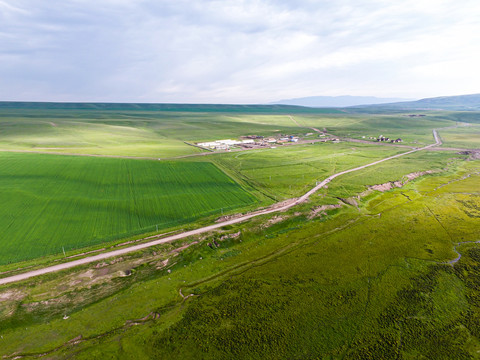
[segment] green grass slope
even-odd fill
[[[190,142],[207,141],[238,137],[244,135],[254,134],[267,136],[282,133],[294,134],[302,130],[285,115],[231,113],[206,113],[142,111],[72,110],[44,109],[36,110],[24,109],[20,110],[0,109],[0,149],[11,150],[24,150],[44,152],[83,154],[141,156],[161,158],[189,155],[201,152],[198,148],[185,144],[185,141]]]

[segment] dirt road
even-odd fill
[[[436,130],[432,130],[436,142],[430,145],[385,158],[353,169],[347,170],[331,175],[302,196],[296,199],[292,199],[284,204],[286,205],[276,206],[237,217],[233,219],[220,222],[212,225],[166,237],[146,243],[135,245],[129,247],[76,260],[27,272],[20,274],[7,277],[0,279],[0,285],[7,284],[24,280],[41,275],[68,269],[81,265],[90,263],[122,255],[165,243],[204,233],[229,225],[237,224],[258,216],[287,210],[307,200],[313,194],[338,176],[357,171],[397,158],[416,152],[424,150],[441,145],[441,140]]]

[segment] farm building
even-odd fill
[[[246,140],[242,141],[227,139],[223,140],[219,140],[211,142],[197,143],[197,145],[204,147],[206,147],[219,150],[225,150],[229,149],[230,146],[236,145],[244,143],[252,143],[255,141],[251,140]]]
[[[229,145],[223,144],[219,144],[214,147],[217,150],[228,150],[230,148]]]
[[[228,145],[230,146],[240,144],[241,142],[237,140],[226,139],[224,140],[218,140],[217,142],[221,144]]]
[[[218,145],[220,144],[217,142],[205,142],[203,143],[197,143],[198,146],[213,148]]]

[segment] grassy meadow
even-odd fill
[[[27,284],[7,289],[18,298],[4,303],[4,321],[0,328],[3,343],[1,355],[45,353],[51,359],[73,357],[80,359],[112,358],[207,359],[237,358],[242,359],[317,358],[334,359],[397,358],[474,359],[480,348],[480,311],[478,285],[480,259],[475,242],[479,240],[480,162],[453,160],[442,172],[421,177],[401,188],[383,193],[375,192],[361,199],[358,208],[347,206],[311,218],[315,201],[280,215],[280,221],[269,224],[266,217],[228,228],[179,253],[167,266],[157,270],[150,264],[134,267],[133,276],[111,280],[90,289],[84,274],[100,277],[100,270],[79,269],[62,278],[51,276],[31,287]],[[167,256],[173,245],[145,251],[142,257],[151,256],[153,251]],[[214,238],[221,246],[213,249],[205,244]],[[179,293],[195,295],[184,301]],[[79,338],[77,345],[68,341]]]
[[[0,153],[0,227],[2,231],[0,242],[0,264],[18,261],[62,252],[62,247],[67,251],[101,243],[136,234],[149,232],[186,223],[202,217],[253,204],[257,200],[211,163],[181,163],[138,160],[80,157],[34,154]]]
[[[445,129],[441,130],[441,134],[443,142],[443,146],[448,147],[452,147],[472,149],[480,149],[480,125],[476,124],[468,124],[468,126],[463,126],[456,128]]]
[[[238,181],[251,186],[263,194],[273,199],[280,200],[301,196],[325,178],[335,173],[360,166],[383,158],[408,151],[408,149],[391,147],[387,147],[356,143],[341,142],[339,143],[319,143],[291,146],[280,146],[275,149],[218,154],[212,155],[207,158],[199,158],[194,161],[208,161],[217,165]],[[462,159],[466,156],[458,155],[452,156],[452,153],[431,151],[415,153],[359,172],[345,175],[328,185],[328,189],[321,189],[315,197],[324,197],[328,194],[332,197],[346,197],[353,196],[366,190],[366,186],[401,180],[403,176],[418,171],[441,170],[449,160],[455,158]]]
[[[61,110],[45,110],[41,111],[23,110],[15,111],[0,109],[0,149],[79,154],[138,156],[165,158],[195,154],[202,150],[184,143],[194,142],[233,138],[248,134],[269,135],[282,132],[287,133],[296,133],[300,129],[285,115],[248,114],[236,113],[194,113],[146,111],[119,111],[75,110],[71,111]]]
[[[305,115],[301,114],[294,117],[298,124],[307,127],[314,127],[322,130],[324,127],[330,133],[340,136],[368,140],[369,137],[377,138],[382,135],[391,139],[401,138],[406,145],[424,145],[433,143],[432,129],[455,125],[451,120],[431,115],[411,118],[407,116],[408,114],[383,115],[373,114],[347,114],[339,115],[335,114],[319,116],[320,115]]]
[[[431,129],[453,125],[452,120],[431,115],[421,118],[410,118],[403,115],[386,115],[348,114],[332,110],[328,112],[321,109],[313,109],[317,112],[309,115],[294,107],[285,109],[293,113],[281,113],[274,111],[242,112],[243,107],[232,107],[229,112],[221,107],[210,107],[207,112],[198,112],[198,107],[174,107],[170,111],[135,109],[98,109],[94,107],[90,109],[56,109],[4,108],[0,107],[0,150],[21,150],[56,153],[110,155],[161,158],[169,158],[197,154],[203,151],[184,143],[216,140],[252,134],[267,136],[282,134],[304,135],[312,131],[309,127],[325,128],[332,134],[357,138],[377,137],[381,134],[393,138],[401,137],[405,144],[416,145],[432,143]],[[314,139],[318,134],[309,137]],[[291,114],[296,122],[292,121]]]
[[[392,148],[380,148],[362,144],[354,145],[344,142],[339,144],[327,143],[317,143],[304,145],[286,146],[270,149],[213,155],[206,159],[199,159],[205,161],[210,161],[232,173],[234,177],[260,190],[272,198],[282,200],[302,195],[328,176],[340,171],[353,168],[389,156],[406,151],[404,149]]]

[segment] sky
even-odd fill
[[[0,101],[64,101],[210,103],[267,103],[286,98],[348,95],[413,98],[480,93],[480,2],[476,0],[278,0],[31,0],[0,0]]]

